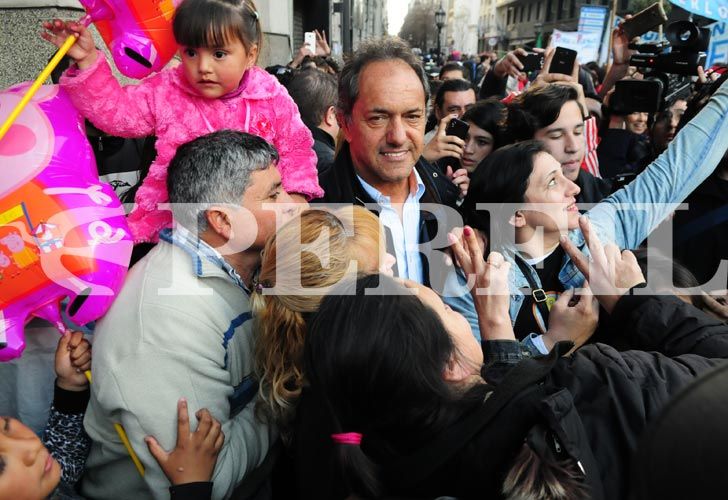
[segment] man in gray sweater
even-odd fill
[[[153,434],[165,450],[174,448],[176,437],[176,402],[186,397],[191,415],[205,407],[221,423],[225,438],[213,476],[213,498],[227,498],[265,458],[274,437],[272,429],[255,418],[253,406],[258,386],[253,378],[252,339],[249,293],[265,239],[275,231],[277,224],[290,218],[297,212],[291,198],[282,190],[275,149],[259,137],[233,131],[218,131],[180,146],[169,167],[167,185],[176,223],[174,228],[161,231],[159,243],[131,270],[112,308],[98,324],[95,333],[92,393],[84,425],[93,442],[82,487],[82,494],[93,499],[124,499],[169,498],[169,482],[147,448],[143,438]],[[114,429],[114,423],[121,423],[146,472],[141,477]]]

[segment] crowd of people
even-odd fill
[[[396,36],[366,41],[341,64],[333,59],[324,33],[317,32],[317,50],[302,47],[287,66],[257,67],[263,40],[259,14],[252,0],[182,0],[172,26],[180,51],[179,63],[134,85],[120,86],[84,25],[58,20],[45,22],[43,37],[59,47],[69,34],[78,37],[59,83],[88,122],[104,136],[147,141],[128,222],[136,244],[127,279],[107,314],[94,325],[92,339],[70,330],[61,337],[55,357],[56,382],[50,417],[41,439],[16,418],[0,417],[0,499],[232,498],[241,499],[398,498],[616,499],[717,498],[725,486],[720,461],[725,442],[728,337],[727,275],[720,264],[728,255],[728,76],[701,70],[693,85],[654,113],[617,114],[609,103],[615,82],[633,75],[625,32],[615,29],[610,69],[576,62],[571,74],[549,73],[552,49],[545,50],[543,69],[523,73],[522,48],[472,64],[450,61],[432,81],[419,56]],[[668,246],[652,244],[652,235],[672,226],[674,237]],[[461,137],[451,132],[462,121]]]

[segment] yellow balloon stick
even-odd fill
[[[122,426],[118,423],[113,423],[119,437],[124,445],[129,455],[137,469],[142,478],[145,474],[145,470],[143,465],[138,457],[134,451],[128,438]]]
[[[126,449],[128,453],[139,473],[143,477],[145,474],[145,470],[143,465],[138,457],[134,451],[128,438],[123,427],[118,423],[113,423],[114,427],[118,435]],[[86,370],[84,373],[90,384],[92,381],[91,370]]]
[[[11,126],[37,91],[45,82],[53,71],[77,40],[77,35],[70,35],[56,53],[33,83],[21,100],[16,106],[5,121],[0,128],[0,141],[4,137]],[[128,438],[122,426],[118,423],[114,423],[115,429],[140,475],[144,476],[145,470],[143,465],[134,451]],[[89,16],[85,16],[80,22],[87,26],[91,20]],[[91,373],[89,369],[84,373],[91,384]]]
[[[1,141],[12,125],[39,88],[43,85],[50,75],[78,38],[74,35],[70,35],[65,41],[63,45],[59,48],[55,55],[43,70],[33,83],[21,100],[15,107],[0,128],[0,139]]]

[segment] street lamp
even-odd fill
[[[435,24],[437,28],[437,36],[438,34],[437,43],[437,49],[438,65],[440,60],[441,52],[441,31],[445,24],[446,12],[442,9],[442,3],[435,13]]]

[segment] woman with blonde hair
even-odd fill
[[[323,296],[346,276],[381,271],[389,273],[395,259],[386,252],[378,218],[363,207],[351,206],[336,211],[308,210],[282,227],[267,243],[264,249],[260,271],[251,299],[255,318],[255,356],[256,370],[259,380],[260,404],[263,414],[278,425],[287,441],[290,436],[286,432],[292,421],[305,378],[303,372],[303,348],[308,316],[317,311]]]

